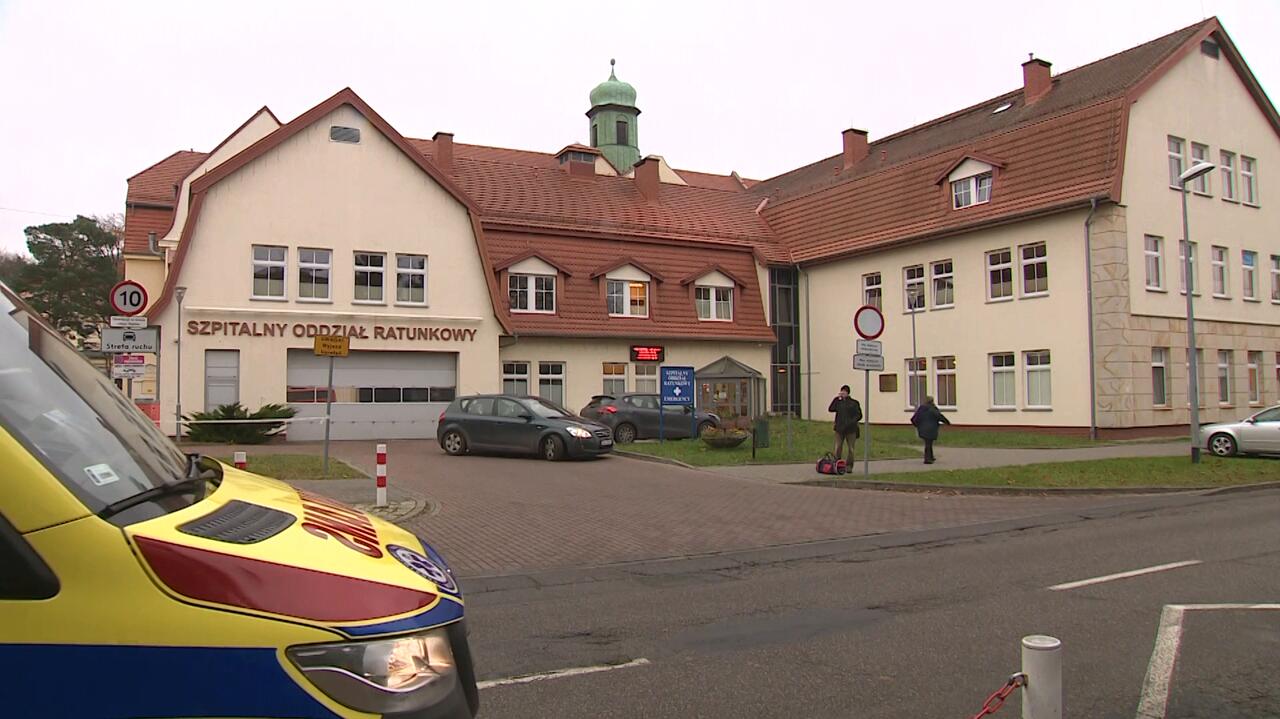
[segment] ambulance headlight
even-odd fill
[[[458,682],[455,662],[445,627],[422,633],[388,640],[297,646],[286,650],[289,658],[317,688],[336,701],[359,712],[388,713],[419,710],[437,704],[450,695]]]

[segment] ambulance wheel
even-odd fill
[[[450,430],[444,434],[441,441],[441,445],[447,454],[453,456],[457,456],[465,453],[467,449],[467,443],[465,438],[458,430]]]

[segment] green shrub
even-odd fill
[[[197,412],[184,416],[187,421],[216,422],[187,425],[187,438],[193,442],[243,444],[263,444],[286,427],[286,422],[235,422],[234,420],[288,419],[296,414],[296,409],[278,404],[266,404],[251,414],[239,402],[220,406],[210,412]]]

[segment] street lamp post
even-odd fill
[[[1200,463],[1200,445],[1199,398],[1198,376],[1199,372],[1195,334],[1194,305],[1193,301],[1194,289],[1194,281],[1192,255],[1192,245],[1189,234],[1188,210],[1187,199],[1189,182],[1204,175],[1217,167],[1214,163],[1199,162],[1178,176],[1181,194],[1184,248],[1182,253],[1184,266],[1188,355],[1188,390],[1190,414],[1191,463]]]
[[[182,437],[181,368],[181,360],[182,314],[183,302],[187,288],[183,286],[179,286],[174,288],[177,301],[176,376],[175,411],[175,436],[179,441]]]

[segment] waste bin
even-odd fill
[[[755,437],[754,442],[756,447],[763,448],[769,447],[770,428],[769,419],[766,417],[760,417],[755,420],[753,430]]]

